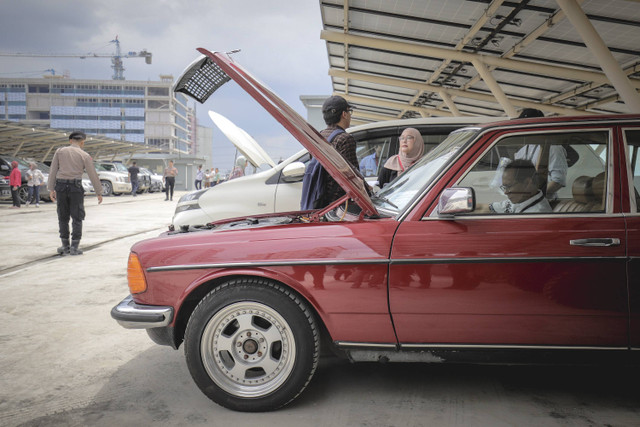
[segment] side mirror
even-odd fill
[[[6,165],[2,164],[1,166],[0,164],[0,169],[4,171],[8,171],[9,169],[10,168]]]
[[[475,208],[475,194],[473,188],[461,187],[455,188],[446,188],[442,193],[439,199],[437,210],[438,216],[452,216],[456,214],[467,213],[473,212]]]
[[[295,182],[303,179],[305,171],[305,164],[302,162],[293,162],[283,168],[282,174],[286,182]]]

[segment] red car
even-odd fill
[[[540,118],[494,123],[458,130],[375,196],[370,196],[361,177],[303,119],[226,54],[199,50],[205,55],[189,67],[175,88],[203,102],[221,85],[232,78],[294,135],[325,167],[346,190],[347,196],[322,210],[239,218],[172,232],[133,245],[128,268],[130,295],[112,310],[112,316],[126,328],[145,328],[154,341],[177,349],[183,341],[189,370],[201,390],[214,401],[233,410],[262,411],[282,407],[297,397],[312,379],[322,349],[332,349],[353,361],[498,362],[516,363],[558,361],[571,363],[628,359],[640,349],[640,220],[638,205],[640,178],[640,115]]]

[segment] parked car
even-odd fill
[[[258,173],[234,179],[207,189],[198,190],[182,196],[178,201],[172,221],[173,227],[187,227],[191,225],[201,225],[218,220],[243,215],[252,215],[299,210],[302,191],[302,181],[307,163],[311,158],[306,149],[301,150],[277,165],[252,137],[220,114],[210,111],[209,114],[212,120],[236,147],[249,161],[255,169],[267,164],[268,169]],[[361,170],[372,187],[376,185],[379,172],[387,158],[398,153],[398,138],[405,128],[410,127],[418,129],[423,136],[426,153],[442,141],[452,131],[468,125],[496,121],[500,118],[478,117],[457,117],[453,118],[428,118],[385,121],[353,127],[347,130],[357,141],[356,151],[360,164],[366,156],[378,151],[380,157],[377,171]]]
[[[120,162],[111,162],[99,161],[98,164],[106,170],[112,172],[117,172],[126,175],[127,179],[126,183],[130,181],[128,169],[125,165]],[[143,173],[138,174],[138,186],[137,193],[140,194],[146,191],[150,188],[150,177]],[[128,192],[131,193],[131,187]]]
[[[9,177],[9,176],[0,175],[0,200],[11,200],[11,187],[9,183],[10,182]]]
[[[18,193],[20,199],[23,204],[28,201],[28,190],[26,173],[29,169],[29,163],[24,159],[8,155],[0,154],[0,176],[8,177],[11,171],[11,162],[14,161],[18,162],[18,167],[21,173],[22,183]],[[49,192],[47,188],[46,181],[48,178],[48,170],[42,170],[41,170],[45,176],[45,182],[40,187],[40,199],[50,201]],[[8,196],[3,190],[0,194],[0,197],[5,200],[11,200],[10,186]]]
[[[640,174],[640,115],[539,118],[491,123],[457,130],[372,198],[367,193],[364,182],[309,124],[227,55],[200,50],[207,55],[190,66],[176,88],[189,94],[190,79],[224,81],[231,78],[246,90],[314,155],[345,190],[347,195],[324,209],[236,218],[164,234],[132,245],[127,268],[130,294],[112,310],[112,316],[127,328],[145,328],[154,342],[177,348],[184,342],[186,362],[196,384],[213,401],[238,411],[262,411],[278,408],[294,400],[308,385],[317,367],[321,349],[331,349],[353,361],[524,363],[562,362],[566,363],[638,361],[640,346],[640,222],[637,179]],[[512,173],[503,172],[501,187],[476,198],[475,188],[487,186],[486,179],[499,173],[505,157],[529,143],[540,147],[539,168],[548,163],[550,147],[561,145],[566,150],[568,169],[576,168],[555,200],[541,199],[532,174],[507,182]],[[485,204],[502,203],[525,190],[535,192],[535,199],[548,205],[548,210],[529,213],[523,203],[512,213],[497,214],[482,209]],[[203,103],[218,86],[213,85],[198,98]]]
[[[140,168],[141,173],[148,177],[150,182],[149,191],[151,193],[164,191],[163,179],[161,175],[155,174],[146,168]]]
[[[94,162],[95,167],[100,179],[102,187],[102,196],[108,196],[113,195],[118,196],[124,193],[131,193],[132,188],[129,180],[128,173],[124,173],[116,171],[110,171],[97,162]]]

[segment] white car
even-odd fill
[[[176,228],[201,225],[218,220],[240,216],[299,210],[305,165],[311,158],[305,148],[277,165],[251,136],[218,113],[210,112],[210,117],[225,135],[249,161],[256,168],[266,164],[270,165],[270,169],[251,175],[233,179],[207,189],[198,190],[181,197],[177,204],[171,224]],[[425,144],[425,154],[443,140],[451,131],[476,124],[500,120],[505,117],[456,117],[454,118],[426,118],[384,121],[352,127],[347,130],[357,141],[356,153],[359,161],[371,154],[380,146],[381,159],[378,163],[378,170],[365,172],[365,177],[372,187],[376,184],[379,171],[388,157],[398,152],[398,137],[406,127],[412,127],[421,131]]]

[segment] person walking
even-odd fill
[[[202,182],[204,177],[204,173],[202,170],[202,165],[199,165],[196,173],[195,180],[195,189],[198,190],[202,189]]]
[[[128,171],[131,184],[132,188],[132,196],[136,197],[137,195],[137,191],[139,187],[139,184],[138,175],[140,172],[139,168],[137,166],[137,162],[133,161],[132,166],[128,168]]]
[[[220,183],[220,175],[218,167],[217,169],[216,167],[211,181],[211,185],[212,187]]]
[[[165,186],[166,196],[165,201],[172,200],[174,191],[175,182],[175,178],[178,174],[178,170],[174,166],[174,162],[169,160],[169,164],[167,168],[165,168],[164,173]]]
[[[91,156],[83,150],[86,137],[85,132],[75,131],[69,135],[70,145],[58,149],[54,154],[47,184],[50,194],[51,200],[57,203],[57,211],[60,237],[63,245],[56,251],[61,255],[80,255],[84,252],[78,248],[82,235],[82,222],[85,218],[84,201],[84,190],[82,184],[82,176],[85,170],[91,181],[97,196],[98,204],[102,204],[102,186]],[[72,218],[72,230],[70,242],[69,222]]]
[[[19,195],[19,190],[22,183],[22,178],[21,173],[19,169],[17,160],[11,162],[12,169],[10,173],[10,183],[11,193],[13,204],[12,208],[21,208],[21,201]]]
[[[39,203],[40,199],[39,194],[40,187],[44,182],[45,179],[43,174],[37,167],[36,163],[30,161],[29,165],[29,169],[26,173],[28,190],[28,199],[26,203],[27,208],[31,202],[35,199],[35,206],[39,208]]]

